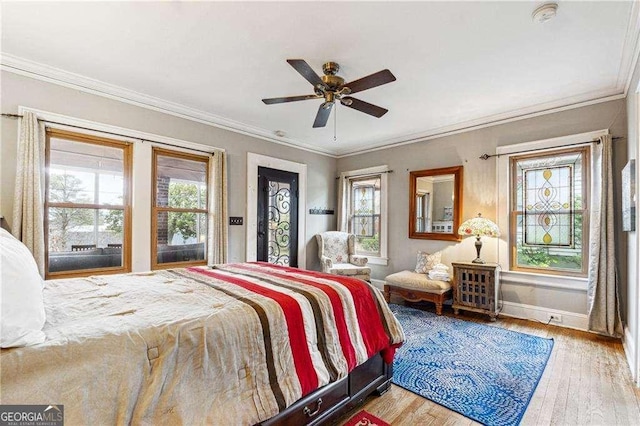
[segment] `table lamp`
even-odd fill
[[[482,246],[481,236],[500,237],[500,232],[497,225],[490,220],[482,217],[480,212],[478,216],[467,220],[461,224],[457,233],[463,237],[472,236],[472,235],[476,237],[475,245],[477,253],[477,258],[471,262],[473,263],[483,264],[486,262],[480,258],[480,254]]]

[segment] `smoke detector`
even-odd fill
[[[546,3],[535,10],[532,15],[533,21],[539,23],[544,23],[548,21],[556,16],[558,7],[557,3]]]

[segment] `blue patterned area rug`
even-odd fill
[[[538,337],[504,329],[447,317],[398,305],[389,305],[402,325],[406,335],[406,343],[397,351],[393,367],[393,383],[486,425],[517,425],[521,420],[545,368],[553,347],[553,340]]]

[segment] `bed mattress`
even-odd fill
[[[44,328],[46,342],[35,346],[2,350],[0,354],[0,403],[5,404],[63,404],[68,424],[254,424],[272,417],[315,389],[346,376],[351,370],[380,351],[389,363],[395,349],[405,339],[402,330],[379,291],[361,280],[259,263],[178,269],[141,273],[46,281],[44,293],[47,321]]]

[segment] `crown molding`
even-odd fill
[[[89,93],[189,120],[272,142],[278,144],[327,156],[335,157],[335,153],[306,144],[296,140],[284,137],[274,137],[270,131],[242,123],[200,110],[121,87],[47,65],[2,52],[0,56],[0,68],[6,71]]]
[[[421,133],[402,136],[390,141],[380,142],[354,151],[338,153],[337,158],[342,158],[412,144],[472,131],[504,124],[545,115],[621,99],[625,98],[626,94],[614,94],[612,95],[605,95],[597,98],[569,104],[563,104],[567,101],[562,100],[551,103],[534,106],[519,110],[514,110],[509,112],[481,118],[444,127]],[[560,104],[556,107],[545,108],[544,105]],[[589,97],[589,95],[581,95],[584,97]]]
[[[78,127],[84,128],[80,132],[84,134],[99,136],[104,137],[106,131],[108,138],[130,142],[145,142],[153,144],[157,142],[162,143],[170,144],[186,150],[193,149],[213,153],[217,151],[226,152],[226,149],[200,143],[192,142],[137,130],[97,122],[73,117],[20,105],[18,108],[18,114],[22,115],[27,111],[36,114],[39,120],[43,120],[46,126],[55,129],[67,130],[73,132],[79,132]]]
[[[331,150],[319,148],[290,138],[274,136],[271,131],[248,125],[180,104],[168,101],[60,69],[5,53],[0,53],[0,68],[5,71],[63,86],[167,114],[282,145],[334,158],[341,158],[430,140],[535,117],[625,98],[630,83],[640,47],[640,2],[634,2],[627,30],[617,87],[574,96],[479,118],[425,131],[372,142],[362,147],[351,150],[343,150],[339,148]]]
[[[637,65],[640,54],[640,2],[634,0],[632,7],[627,28],[619,70],[618,85],[624,88],[625,97],[628,94],[631,83],[633,77],[633,73]]]

